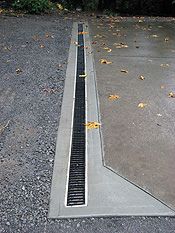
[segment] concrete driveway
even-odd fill
[[[174,43],[175,37],[175,25],[173,19],[139,18],[121,18],[109,19],[91,20],[90,25],[92,37],[92,43],[94,48],[95,64],[97,72],[97,82],[101,112],[102,129],[104,138],[105,164],[120,175],[148,192],[171,207],[175,209],[175,138],[175,98],[173,98],[175,91],[175,47]],[[109,95],[118,95],[119,98],[115,100],[108,100]],[[113,64],[101,64],[100,59],[105,59]],[[169,97],[170,92],[172,97]]]

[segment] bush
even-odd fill
[[[28,12],[29,13],[34,13],[39,14],[37,13],[45,12],[51,8],[51,2],[48,0],[15,0],[14,4],[13,2],[13,7],[17,10],[24,10]]]

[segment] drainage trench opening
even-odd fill
[[[86,130],[84,124],[86,120],[86,113],[85,90],[85,79],[80,77],[83,74],[85,74],[84,41],[83,30],[83,24],[78,24],[78,42],[77,61],[76,80],[75,91],[74,114],[73,120],[72,141],[70,158],[69,171],[68,179],[67,200],[67,206],[76,206],[85,205],[86,201],[86,194],[85,196],[86,188]]]

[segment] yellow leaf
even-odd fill
[[[128,73],[128,71],[123,69],[120,71],[123,73]]]
[[[100,63],[103,64],[112,64],[112,62],[108,61],[105,59],[100,59]]]
[[[128,45],[122,42],[120,43],[114,43],[115,46],[116,44],[116,48],[128,48]]]
[[[88,123],[84,124],[87,128],[88,129],[96,129],[100,127],[102,125],[100,123],[96,122],[86,122]]]
[[[145,103],[139,103],[138,106],[138,108],[143,108],[147,106],[147,104]]]
[[[80,35],[88,34],[88,32],[84,31],[82,32],[77,33]]]
[[[141,75],[139,78],[141,80],[145,80],[145,77]]]
[[[58,8],[58,10],[62,11],[64,8],[61,4],[57,3],[59,4],[56,4],[57,8]]]
[[[109,95],[108,99],[111,100],[115,100],[120,98],[120,96],[118,95]]]
[[[86,78],[87,76],[87,74],[82,74],[78,76],[81,78]]]
[[[175,93],[171,92],[169,93],[169,97],[174,98],[175,98]]]
[[[112,50],[113,49],[108,49],[107,51],[109,54]]]

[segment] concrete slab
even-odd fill
[[[66,188],[67,172],[70,153],[70,148],[72,124],[72,117],[71,110],[67,111],[67,106],[73,107],[74,89],[74,82],[75,78],[71,77],[75,70],[72,65],[72,61],[76,67],[76,63],[74,57],[76,53],[75,45],[71,45],[68,66],[62,109],[62,114],[60,122],[60,128],[58,132],[56,156],[55,154],[54,171],[52,185],[50,205],[49,216],[51,218],[70,218],[81,217],[104,216],[129,216],[134,215],[139,216],[143,215],[150,216],[174,216],[175,212],[148,194],[129,182],[117,175],[115,173],[104,167],[103,162],[103,150],[101,134],[101,130],[99,129],[91,130],[87,131],[87,169],[88,173],[87,181],[88,179],[87,192],[87,205],[79,207],[67,207],[65,204]],[[87,121],[100,121],[98,98],[96,87],[95,73],[90,40],[89,35],[85,35],[85,44],[88,48],[86,51],[86,70],[87,76],[86,80],[87,96]],[[73,40],[76,40],[77,30],[77,25],[74,23],[73,32]],[[85,25],[86,31],[88,30],[88,25]],[[70,89],[70,81],[72,84],[72,89]],[[65,121],[65,116],[67,120]],[[64,128],[66,129],[64,133]]]
[[[109,22],[95,21],[90,23],[92,38],[96,43],[94,47],[95,64],[97,72],[97,81],[100,103],[102,122],[102,128],[104,140],[104,148],[105,152],[104,159],[106,166],[110,168],[125,178],[143,189],[173,208],[175,208],[175,184],[174,180],[175,174],[175,132],[174,99],[168,97],[169,92],[175,92],[175,81],[174,77],[175,71],[175,48],[174,44],[175,34],[175,27],[174,22],[165,22],[148,21],[139,23],[131,20],[127,21],[117,21],[113,20]],[[116,101],[109,101],[107,97],[111,94],[118,94],[121,98]],[[98,62],[102,58],[109,60],[113,62],[111,65],[103,65]],[[114,43],[121,43],[128,44],[128,48],[117,49]],[[143,102],[148,105],[143,109],[138,108],[139,102]],[[108,47],[113,50],[109,53],[102,48]],[[145,80],[138,79],[140,75],[144,76]],[[127,70],[129,73],[122,73],[121,69]]]

